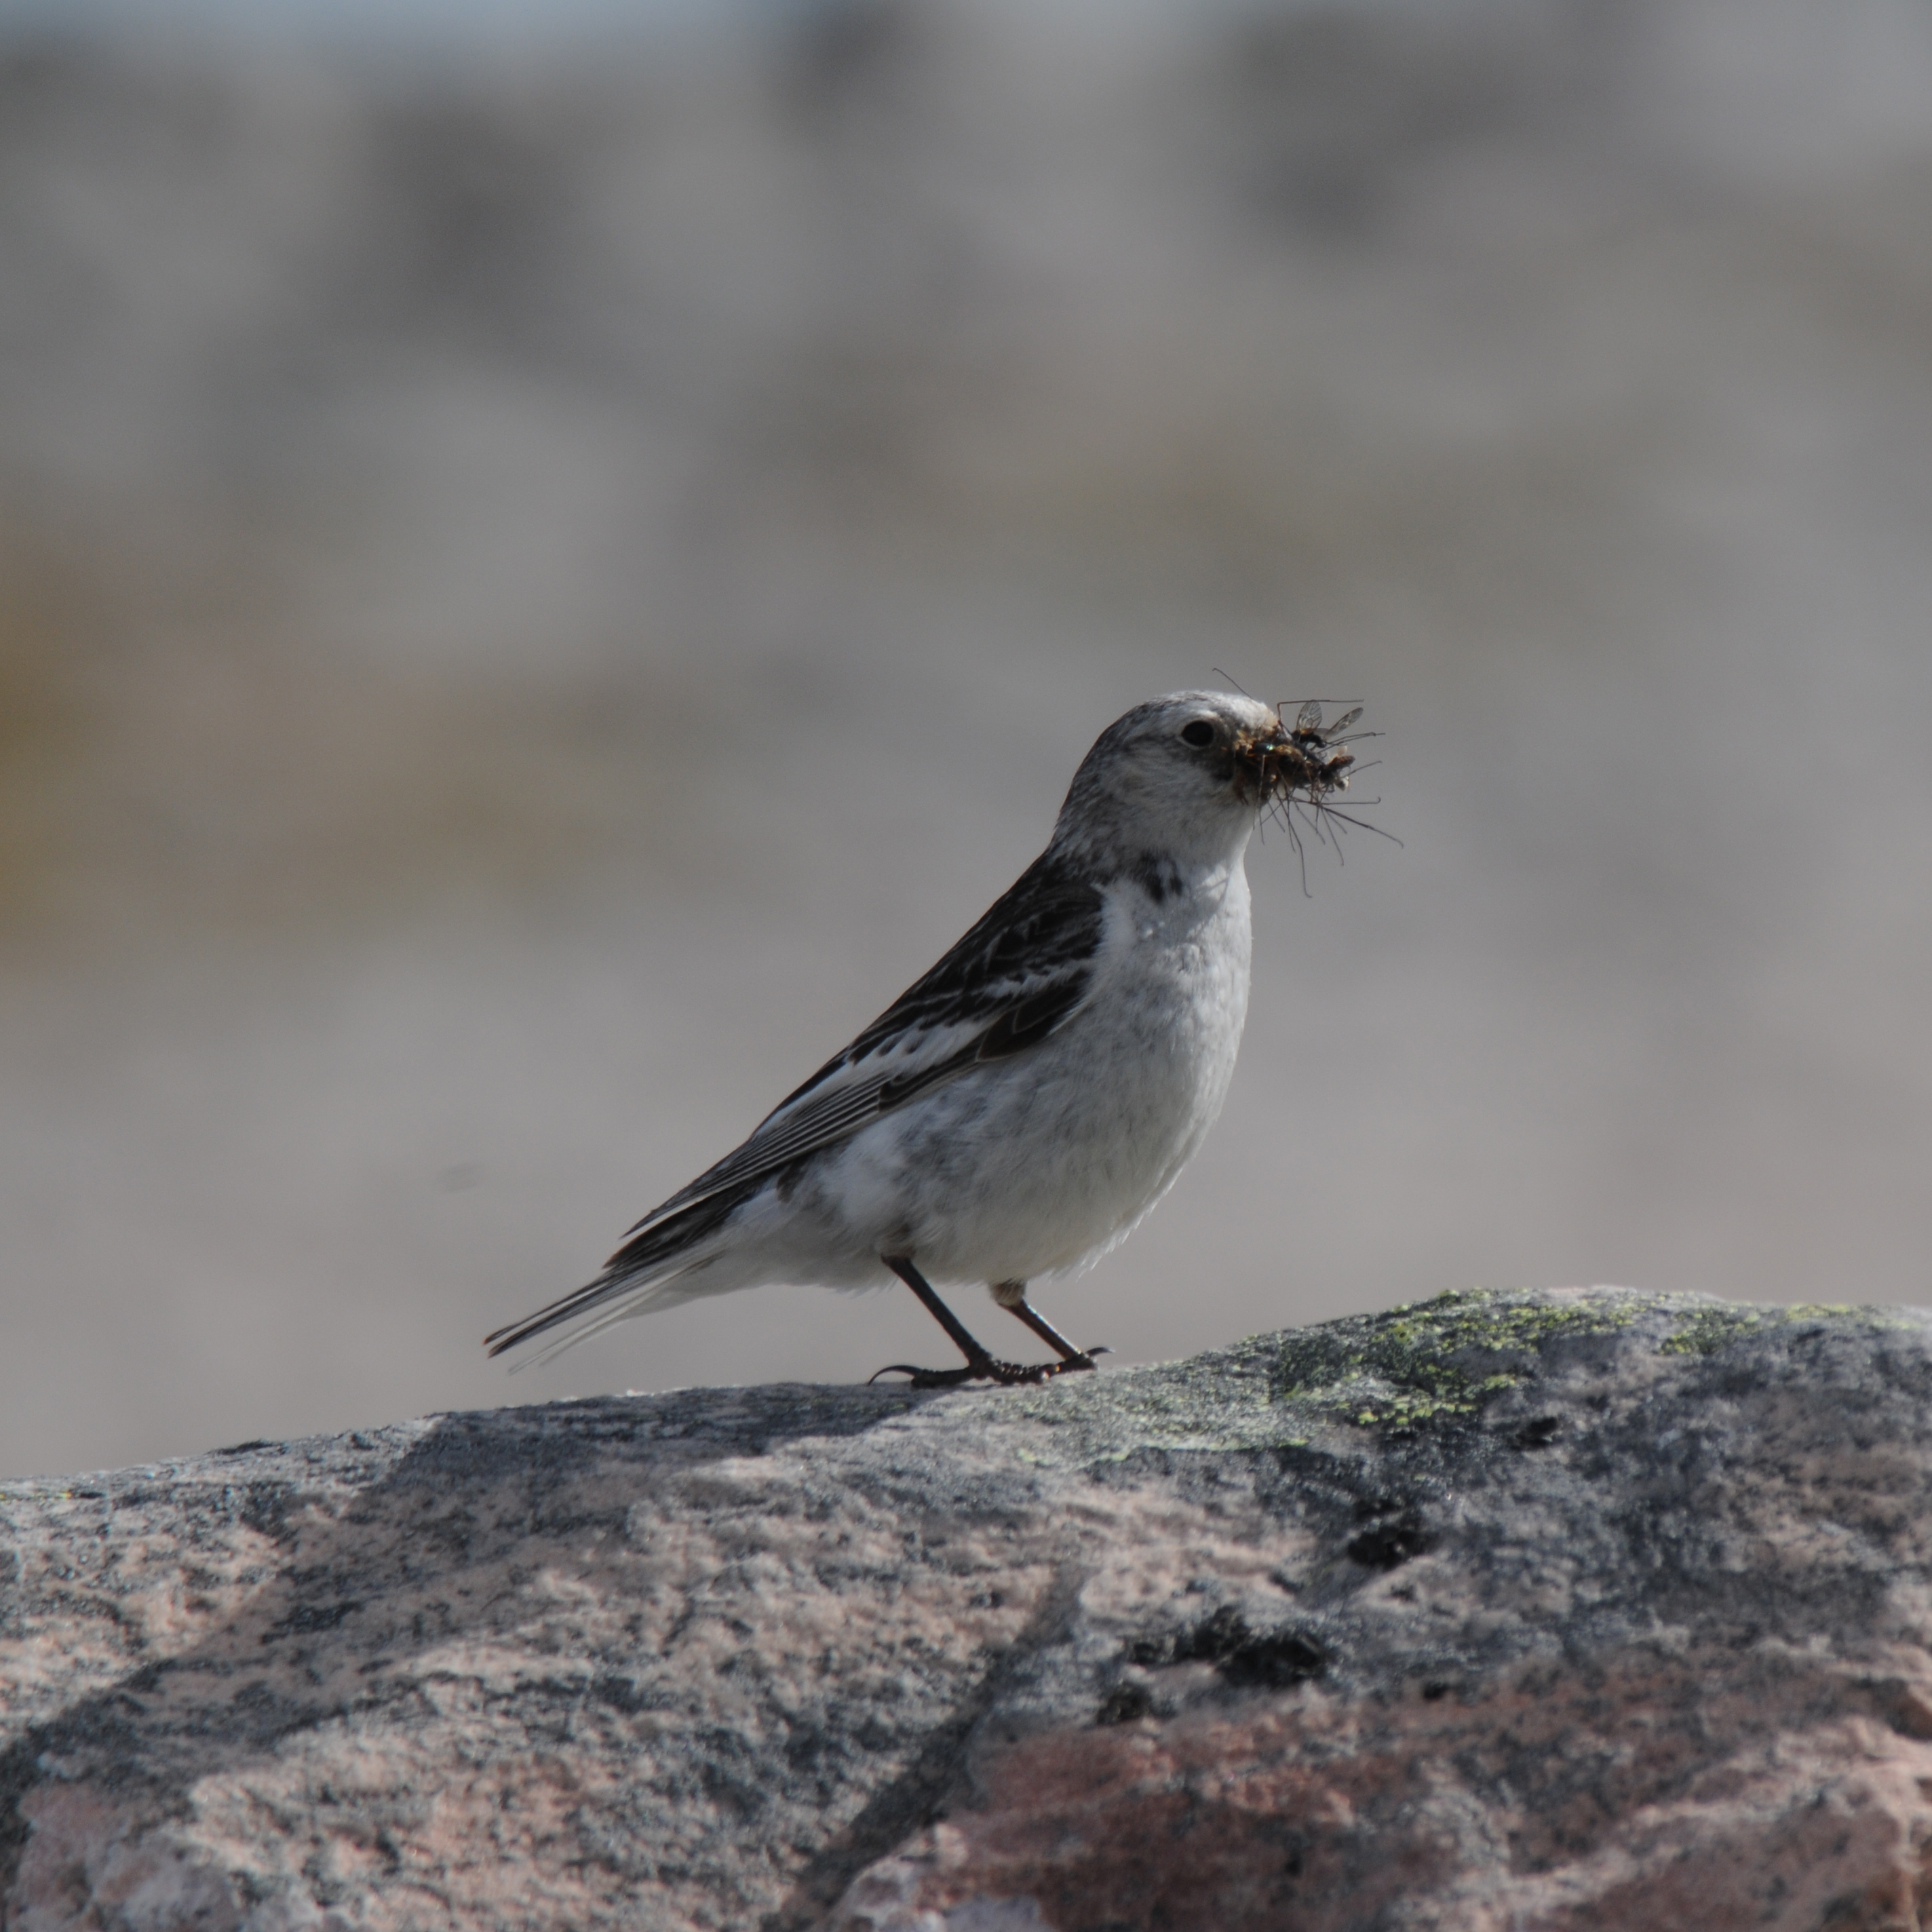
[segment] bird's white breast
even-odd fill
[[[1232,1076],[1250,988],[1250,934],[1247,884],[1238,855],[1231,863],[1166,872],[1148,883],[1124,874],[1108,887],[1104,934],[1088,998],[1061,1028],[1027,1057],[978,1069],[855,1137],[838,1168],[849,1226],[914,1256],[931,1275],[946,1280],[1023,1280],[1076,1266],[1111,1246],[1168,1189],[1218,1114]],[[896,1214],[902,1226],[863,1228],[870,1218]]]

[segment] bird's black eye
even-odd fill
[[[1179,734],[1184,742],[1196,748],[1205,748],[1214,742],[1215,730],[1212,724],[1205,719],[1195,719],[1184,726]]]

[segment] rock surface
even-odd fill
[[[836,1928],[839,1932],[1439,1928],[1468,1932],[1766,1927],[1824,1932],[1932,1925],[1932,1317],[1909,1310],[1786,1310],[1598,1292],[1471,1294],[1038,1390],[916,1396],[892,1388],[710,1390],[442,1417],[344,1438],[236,1448],[182,1463],[0,1491],[0,1925],[19,1932],[255,1932],[416,1928]]]

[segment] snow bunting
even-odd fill
[[[1244,695],[1185,691],[1136,707],[1105,730],[1078,767],[1046,850],[952,950],[844,1049],[779,1104],[742,1144],[639,1221],[596,1280],[486,1339],[491,1354],[561,1329],[544,1359],[613,1323],[694,1298],[772,1282],[866,1288],[897,1276],[921,1300],[966,1358],[964,1367],[929,1371],[895,1364],[917,1387],[1028,1382],[1095,1366],[1029,1304],[1028,1281],[1082,1267],[1119,1241],[1170,1188],[1220,1112],[1234,1068],[1250,991],[1250,922],[1244,851],[1262,815],[1271,808],[1328,810],[1322,800],[1346,786],[1355,710],[1324,728],[1319,706],[1304,705],[1294,721]],[[997,1360],[962,1324],[931,1283],[978,1281],[1055,1352],[1054,1363],[1024,1366]]]

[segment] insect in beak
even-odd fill
[[[1301,705],[1291,725],[1278,710],[1274,727],[1236,747],[1237,781],[1244,793],[1268,805],[1296,800],[1314,802],[1347,788],[1348,768],[1356,762],[1344,734],[1360,718],[1361,706],[1351,707],[1331,724],[1324,726],[1321,704],[1312,701]]]

